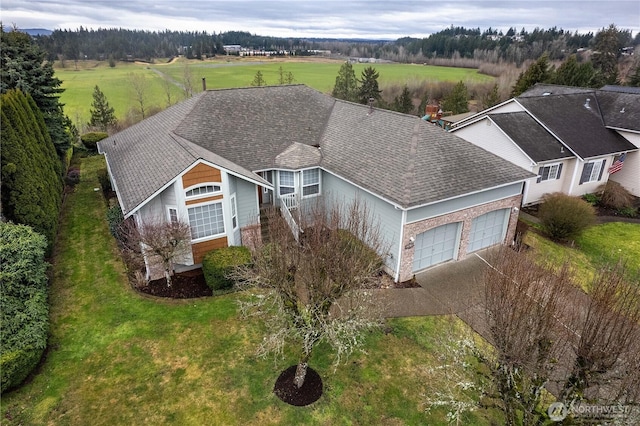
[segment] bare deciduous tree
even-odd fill
[[[321,201],[304,216],[299,244],[294,238],[286,222],[273,210],[268,215],[268,242],[257,249],[252,267],[239,270],[234,278],[245,286],[263,289],[258,297],[242,305],[243,313],[264,317],[268,332],[259,351],[262,355],[269,353],[282,354],[284,343],[294,341],[301,345],[301,352],[294,380],[295,385],[299,388],[303,385],[309,360],[317,343],[324,340],[331,344],[335,351],[337,365],[342,357],[347,356],[359,346],[363,331],[379,324],[380,317],[370,303],[370,293],[365,290],[377,284],[382,265],[379,253],[383,252],[381,237],[366,206],[357,201],[345,208],[336,203],[327,209]]]
[[[633,364],[638,355],[636,346],[640,338],[640,286],[625,277],[625,270],[622,263],[601,269],[590,285],[588,301],[585,306],[585,312],[576,322],[574,326],[579,336],[576,343],[572,347],[575,361],[562,393],[562,399],[568,401],[578,401],[583,400],[627,404],[640,402],[638,398],[640,378],[640,374]],[[635,382],[635,387],[629,385]]]
[[[132,73],[134,72],[128,74],[129,82],[134,92],[135,99],[138,105],[139,111],[142,117],[142,119],[146,118],[146,112],[147,104],[146,106],[147,96],[147,83],[145,75],[140,73]]]
[[[168,222],[160,220],[150,220],[142,223],[138,228],[138,239],[142,246],[143,253],[147,258],[147,262],[151,265],[161,265],[163,269],[168,288],[171,287],[171,278],[174,272],[174,262],[190,248],[191,233],[189,224],[181,221],[174,221]]]
[[[484,278],[486,289],[485,298],[489,335],[494,351],[486,357],[501,400],[506,422],[510,425],[516,424],[520,414],[524,425],[537,424],[542,415],[537,411],[541,398],[543,389],[558,367],[557,360],[562,359],[570,333],[561,320],[569,314],[565,310],[572,288],[569,268],[566,264],[558,271],[536,264],[529,254],[516,252],[505,247],[492,257]]]
[[[185,62],[183,69],[183,79],[182,83],[183,87],[183,91],[185,99],[189,99],[193,96],[195,88],[195,77],[194,77],[190,66],[188,62]]]

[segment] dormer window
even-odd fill
[[[221,191],[221,186],[217,184],[208,184],[189,189],[185,194],[187,198],[195,197],[199,197],[205,195],[213,194],[217,193]]]

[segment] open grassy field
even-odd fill
[[[185,62],[180,60],[169,64],[160,62],[152,64],[118,63],[115,68],[110,68],[106,62],[79,62],[77,67],[67,62],[65,68],[55,67],[56,76],[63,81],[62,86],[65,90],[60,99],[65,105],[65,113],[77,124],[83,124],[89,120],[93,89],[98,85],[114,108],[118,119],[124,118],[131,109],[137,106],[131,85],[128,78],[130,73],[143,73],[148,81],[148,105],[157,108],[166,108],[167,102],[163,80],[167,76],[175,83],[171,90],[172,103],[183,99],[182,89],[178,86],[184,79]],[[240,87],[249,87],[257,71],[261,71],[267,84],[275,85],[279,83],[279,68],[292,73],[296,83],[305,84],[322,92],[330,93],[342,61],[320,60],[288,60],[261,58],[251,58],[239,59],[234,57],[230,59],[219,59],[203,61],[189,61],[189,68],[194,80],[196,92],[202,90],[202,78],[206,78],[207,88],[212,89]],[[443,81],[456,82],[491,82],[493,78],[479,73],[473,69],[430,66],[413,64],[353,64],[357,78],[366,66],[372,66],[380,73],[379,82],[381,88],[389,84]]]
[[[164,301],[141,296],[130,287],[105,220],[105,205],[95,172],[104,165],[103,157],[97,156],[81,160],[81,183],[66,201],[52,270],[50,350],[38,371],[22,388],[2,396],[2,425],[288,425],[292,424],[327,425],[418,424],[445,425],[447,409],[443,407],[425,413],[425,399],[443,384],[428,371],[429,365],[439,365],[437,359],[444,336],[464,331],[463,325],[452,318],[444,317],[407,318],[389,321],[386,330],[370,334],[365,344],[366,354],[359,354],[334,370],[326,347],[319,347],[310,364],[323,378],[325,391],[320,400],[309,407],[294,407],[281,402],[272,392],[275,381],[281,371],[297,361],[292,352],[283,360],[255,358],[255,350],[262,337],[258,321],[242,319],[237,312],[237,294],[186,301]],[[463,424],[485,425],[502,422],[498,413],[484,409],[465,416]]]

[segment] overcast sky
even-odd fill
[[[0,19],[5,27],[58,29],[99,28],[123,28],[156,31],[164,30],[222,32],[234,30],[247,31],[253,34],[281,37],[305,37],[395,39],[406,36],[425,37],[452,25],[484,30],[490,27],[507,31],[509,27],[530,31],[537,27],[545,29],[556,26],[568,31],[594,32],[613,23],[619,28],[631,30],[634,37],[640,30],[640,0],[561,0],[461,1],[453,0],[411,1],[381,0],[359,1],[320,0],[236,0],[232,1],[198,0],[0,0]]]

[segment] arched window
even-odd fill
[[[217,184],[208,184],[202,185],[188,190],[185,194],[187,198],[200,196],[210,194],[216,193],[221,191],[221,186]]]

